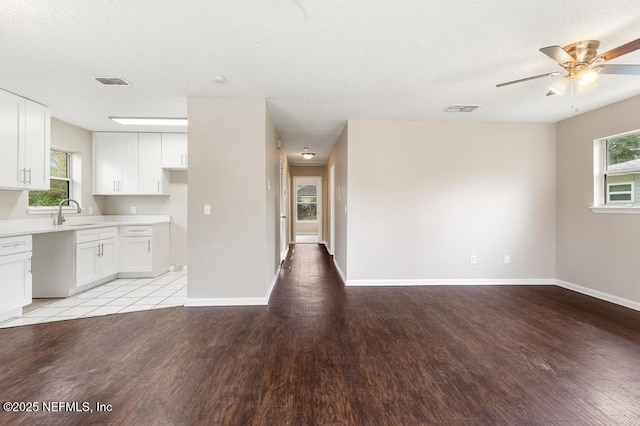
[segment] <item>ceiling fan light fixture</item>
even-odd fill
[[[599,69],[593,68],[589,68],[582,72],[578,76],[578,84],[583,87],[588,87],[592,85],[597,81],[598,77],[598,73]]]
[[[563,77],[563,78],[559,80],[552,84],[549,88],[550,93],[552,93],[557,95],[561,95],[565,92],[571,80],[566,77]]]
[[[312,152],[309,152],[309,148],[304,148],[303,152],[301,153],[302,157],[306,160],[311,160],[316,154]]]

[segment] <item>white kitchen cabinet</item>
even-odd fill
[[[129,195],[138,194],[138,133],[119,133],[98,132],[94,134],[94,195]]]
[[[170,237],[169,224],[157,224],[153,225],[124,225],[121,232],[122,238],[120,272],[118,276],[128,278],[134,278],[156,276],[168,271],[170,262],[169,255]]]
[[[139,182],[139,195],[164,195],[168,187],[168,180],[166,172],[162,167],[162,154],[161,133],[138,133],[139,166],[138,170]]]
[[[50,113],[48,108],[39,104],[4,91],[0,90],[0,139],[3,149],[3,154],[0,158],[0,187],[4,189],[12,189],[23,190],[27,189],[42,190],[49,189],[50,127]]]
[[[107,228],[98,228],[76,231],[75,264],[75,288],[78,289],[86,285],[114,277],[118,273],[117,252],[117,227],[109,227]]]
[[[162,133],[162,167],[166,169],[182,170],[186,170],[188,166],[187,134],[181,133]]]
[[[12,317],[18,316],[22,314],[22,308],[32,302],[32,277],[31,273],[32,239],[30,235],[24,236],[0,238],[0,322]]]

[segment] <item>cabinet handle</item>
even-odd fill
[[[150,252],[150,245],[151,241],[149,239],[148,241],[148,252]]]
[[[146,230],[142,229],[131,229],[127,231],[131,233],[139,232],[143,232]]]
[[[20,168],[19,175],[22,174],[22,177],[18,176],[18,179],[20,183],[26,183],[26,169],[21,169]]]
[[[7,248],[11,248],[18,247],[26,244],[24,243],[26,242],[20,242],[16,243],[13,243],[1,245],[3,249]]]
[[[98,243],[97,248],[97,257],[100,257],[101,256],[100,247],[100,243]]]
[[[101,256],[104,256],[104,243],[101,243]]]
[[[29,179],[28,180],[28,184],[31,184],[32,182],[32,170],[30,167],[28,170]]]
[[[184,166],[187,166],[188,164],[188,153],[185,153],[184,156]]]
[[[118,192],[121,192],[121,182],[119,179],[117,182],[117,188]]]

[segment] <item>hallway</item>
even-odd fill
[[[267,307],[230,307],[172,308],[26,326],[0,330],[0,356],[0,401],[82,401],[112,404],[112,412],[72,412],[0,413],[0,423],[39,422],[50,424],[79,424],[102,422],[129,424],[305,425],[314,424],[540,424],[564,422],[583,424],[640,423],[640,346],[639,313],[553,286],[458,286],[345,288],[322,245],[293,245]]]

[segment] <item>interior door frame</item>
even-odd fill
[[[317,188],[317,209],[318,213],[317,217],[318,227],[318,244],[323,244],[324,242],[322,236],[323,228],[322,224],[323,220],[323,203],[322,194],[323,190],[322,181],[323,181],[322,176],[293,176],[292,190],[293,202],[291,210],[292,212],[292,227],[293,231],[292,235],[292,239],[295,243],[297,232],[296,225],[298,221],[297,218],[297,187],[300,181],[305,182],[314,182]],[[310,183],[301,183],[305,185]]]
[[[280,198],[279,202],[280,228],[280,262],[283,262],[286,257],[289,245],[288,230],[288,198],[287,194],[288,178],[285,173],[284,159],[281,156],[280,161],[280,192],[279,196]]]
[[[328,213],[329,217],[329,228],[330,232],[329,239],[329,245],[328,250],[330,255],[335,255],[335,163],[332,163],[330,167],[329,182],[329,209]]]

